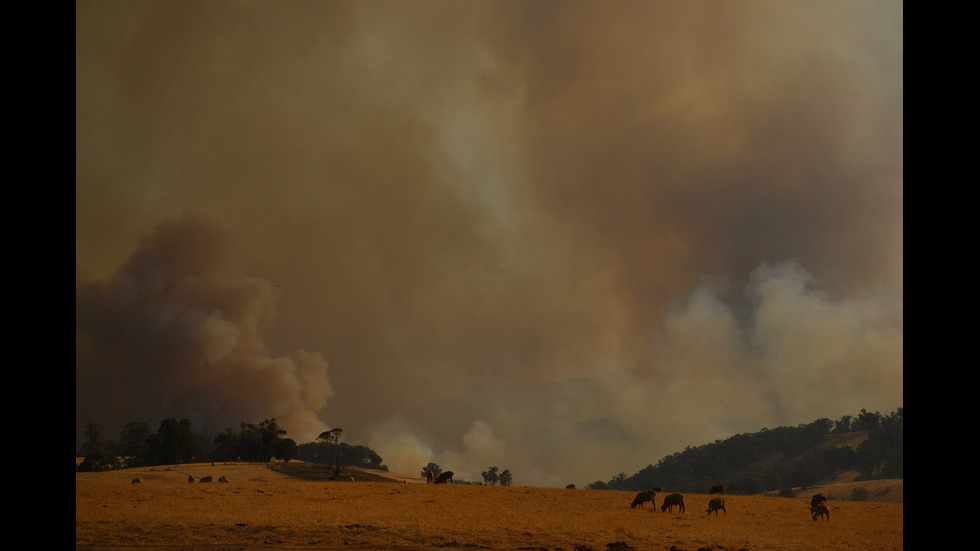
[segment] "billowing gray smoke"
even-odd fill
[[[80,2],[76,7],[76,134],[77,424],[97,422],[112,439],[111,424],[198,411],[195,424],[235,425],[246,417],[302,418],[289,433],[299,442],[322,425],[343,428],[346,440],[375,447],[390,468],[415,473],[431,459],[469,480],[493,464],[513,471],[515,483],[585,483],[641,468],[672,452],[744,431],[903,405],[903,10],[901,2],[743,0],[738,2],[561,1],[177,2]],[[204,251],[227,245],[225,257]]]
[[[270,282],[244,275],[235,266],[227,244],[218,231],[201,218],[187,216],[162,224],[116,274],[102,283],[76,283],[76,408],[89,417],[76,417],[76,431],[89,421],[117,431],[122,423],[146,421],[154,428],[163,417],[191,418],[197,431],[215,433],[243,422],[256,423],[272,417],[300,442],[310,441],[327,428],[317,415],[333,392],[327,377],[327,363],[319,353],[300,350],[280,357],[271,357],[262,339],[262,329],[273,321],[276,293]],[[104,432],[102,437],[113,440],[118,432]]]

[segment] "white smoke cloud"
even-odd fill
[[[755,431],[767,426],[808,422],[821,417],[854,414],[861,407],[889,412],[903,404],[903,336],[900,316],[892,308],[894,297],[876,293],[861,299],[833,300],[814,289],[814,279],[797,261],[761,265],[751,276],[745,292],[750,301],[748,316],[739,316],[737,308],[725,302],[711,283],[702,284],[667,316],[651,338],[650,360],[641,366],[613,365],[599,371],[599,381],[615,399],[615,418],[647,442],[637,449],[658,452],[649,462],[690,445],[698,445],[741,432]],[[878,394],[872,397],[862,390],[877,384]]]
[[[422,469],[435,459],[432,449],[417,436],[401,416],[394,416],[372,427],[367,431],[367,445],[381,456],[391,472],[412,475],[420,474]]]
[[[517,484],[557,486],[607,480],[619,472],[631,473],[685,447],[700,445],[741,432],[754,432],[764,427],[805,423],[821,417],[857,414],[859,408],[889,412],[902,405],[902,336],[900,315],[892,309],[893,297],[880,292],[861,299],[832,299],[817,290],[814,278],[797,261],[761,265],[752,274],[743,292],[748,301],[747,312],[725,300],[717,286],[707,281],[691,291],[651,334],[649,354],[643,363],[632,364],[612,358],[595,359],[592,379],[474,394],[440,404],[412,419],[401,417],[372,432],[372,445],[394,470],[418,471],[431,460],[456,473],[459,479],[480,481],[480,473],[491,466],[512,470]],[[463,430],[451,431],[437,421],[442,418],[474,419]],[[426,423],[435,435],[456,434],[455,438],[416,437]],[[880,393],[872,399],[858,389],[877,383]]]

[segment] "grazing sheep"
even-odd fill
[[[720,484],[718,485],[712,486],[709,491],[709,494],[725,494],[725,486]]]
[[[830,513],[826,501],[818,501],[815,505],[811,506],[811,510],[812,516],[813,521],[817,521],[821,516],[826,516],[825,520],[829,521]]]
[[[213,482],[213,476],[208,475],[201,478],[200,477],[199,483],[209,483]]]
[[[566,489],[574,489],[576,488],[574,484],[568,484],[566,487]]]
[[[131,484],[142,484],[142,479],[137,477],[132,479]]]
[[[194,477],[192,475],[188,475],[188,483],[194,483],[195,481]]]
[[[713,511],[717,515],[717,510],[722,510],[727,516],[727,511],[725,507],[725,498],[712,498],[708,504],[707,514],[710,515]]]
[[[634,508],[639,505],[642,509],[645,502],[650,502],[654,508],[656,507],[655,502],[655,492],[652,490],[637,493],[635,497],[630,506]]]
[[[226,476],[221,476],[218,480],[218,482],[224,483],[228,483],[229,481]]]
[[[683,495],[679,493],[674,493],[665,497],[663,502],[661,506],[661,511],[667,511],[669,507],[671,512],[674,505],[678,506],[681,513],[687,512],[684,504]]]
[[[451,471],[446,471],[439,474],[438,477],[434,480],[434,484],[448,483],[453,484],[453,477],[454,473]]]

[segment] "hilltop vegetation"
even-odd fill
[[[830,481],[842,472],[857,471],[859,480],[871,480],[881,478],[903,478],[903,408],[898,408],[895,412],[885,415],[863,409],[857,417],[845,416],[835,422],[825,418],[795,427],[764,428],[756,433],[742,434],[672,454],[630,476],[620,473],[607,482],[598,481],[588,485],[589,488],[639,491],[657,486],[684,492],[707,492],[712,485],[725,483],[728,493],[752,495],[768,491],[792,492],[791,488],[803,488]],[[860,441],[856,448],[848,443]]]
[[[163,419],[157,433],[150,433],[146,422],[136,422],[126,425],[118,442],[102,440],[98,426],[90,423],[86,431],[88,439],[79,452],[86,457],[76,470],[83,472],[94,472],[127,468],[220,461],[244,461],[267,462],[275,458],[288,462],[292,459],[329,466],[333,469],[332,476],[336,477],[343,467],[353,466],[385,471],[386,467],[377,453],[364,445],[352,445],[341,442],[342,429],[337,428],[321,433],[314,442],[297,445],[277,423],[275,419],[267,419],[258,424],[241,423],[239,432],[229,428],[212,438],[193,431],[191,420]]]
[[[592,489],[640,491],[658,486],[681,492],[703,493],[716,484],[726,484],[728,494],[750,495],[776,491],[791,496],[795,489],[834,482],[842,473],[857,472],[856,481],[903,478],[903,411],[902,407],[887,415],[863,410],[855,417],[845,416],[836,421],[824,418],[794,427],[764,428],[755,433],[738,434],[722,440],[674,453],[630,476],[620,473],[607,482],[597,481],[586,486]],[[295,458],[323,469],[306,468],[300,477],[336,479],[343,467],[357,467],[387,471],[381,456],[366,446],[340,443],[341,429],[326,431],[314,442],[298,445],[270,418],[257,425],[242,423],[239,432],[229,429],[212,439],[193,432],[189,420],[164,419],[157,433],[150,434],[144,422],[127,424],[119,442],[102,442],[96,425],[89,424],[89,440],[83,447],[85,458],[77,471],[96,471],[210,461],[250,461],[269,462],[273,456],[286,462]],[[484,482],[493,484],[494,469],[484,474]],[[296,476],[296,469],[280,466]],[[507,482],[501,485],[509,485],[510,471],[505,471]]]

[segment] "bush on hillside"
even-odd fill
[[[94,452],[87,455],[83,461],[79,465],[76,470],[78,472],[100,472],[121,469],[121,465],[117,457],[103,452]]]

